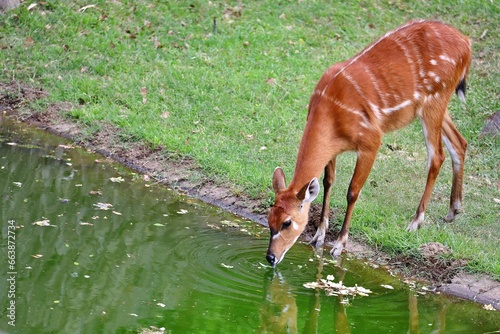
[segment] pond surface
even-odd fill
[[[275,271],[264,263],[269,234],[267,229],[143,179],[143,177],[59,138],[0,117],[0,192],[1,200],[0,333],[310,333],[500,333],[500,313],[481,309],[481,305],[411,289],[381,269],[375,270],[356,260],[344,259],[340,265],[318,259],[308,245],[296,244]],[[348,286],[358,285],[374,291],[369,296],[345,297],[326,296],[325,292],[305,288],[302,284],[332,275]],[[392,285],[393,289],[381,285]]]

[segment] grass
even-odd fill
[[[464,197],[465,214],[459,216],[454,224],[445,225],[440,222],[447,211],[451,177],[450,158],[446,161],[436,185],[424,228],[412,235],[404,231],[415,210],[425,183],[426,152],[420,127],[416,122],[404,130],[387,135],[379,156],[354,213],[351,234],[390,252],[413,252],[422,243],[437,241],[449,246],[456,257],[470,259],[469,270],[490,273],[500,280],[500,250],[496,245],[500,237],[500,199],[499,139],[478,136],[487,117],[500,109],[499,96],[499,26],[496,19],[500,13],[499,6],[489,1],[359,1],[255,1],[243,5],[236,1],[118,1],[95,1],[93,7],[84,1],[47,1],[28,11],[28,3],[0,19],[0,80],[6,82],[14,80],[45,88],[51,95],[33,106],[42,112],[52,102],[71,101],[76,107],[64,116],[98,131],[104,123],[119,127],[123,138],[165,147],[168,153],[192,158],[201,166],[205,175],[269,204],[272,200],[270,179],[274,168],[280,164],[291,179],[310,94],[323,71],[332,63],[349,58],[379,36],[412,18],[436,18],[454,25],[474,41],[474,58],[469,81],[468,103],[464,107],[454,97],[450,109],[457,126],[469,142],[465,174]],[[345,207],[345,195],[354,164],[354,154],[345,154],[339,158],[332,202],[333,207]],[[343,217],[332,217],[339,224]]]

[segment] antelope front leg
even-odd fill
[[[323,199],[321,216],[321,220],[315,235],[310,242],[311,245],[315,245],[317,249],[318,248],[322,247],[324,243],[325,236],[329,225],[329,215],[330,193],[331,187],[334,181],[335,175],[335,167],[336,159],[334,158],[329,162],[325,168],[324,173],[323,183],[324,189],[324,195]]]
[[[348,232],[355,203],[370,172],[376,157],[378,146],[377,149],[362,152],[358,152],[358,156],[355,168],[347,194],[347,208],[345,218],[340,232],[336,240],[330,253],[335,257],[340,256],[347,243],[348,237]]]

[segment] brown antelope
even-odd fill
[[[312,242],[322,248],[328,223],[330,188],[334,180],[336,157],[343,151],[356,151],[357,161],[347,194],[347,208],[342,227],[331,252],[333,256],[339,256],[347,243],[349,226],[355,203],[370,172],[385,133],[404,127],[417,117],[421,122],[428,154],[428,176],[424,192],[413,219],[408,226],[409,232],[418,229],[423,222],[426,208],[429,202],[435,181],[445,157],[442,146],[443,140],[451,156],[453,167],[453,177],[449,212],[444,219],[448,222],[452,221],[461,209],[464,161],[467,142],[455,127],[446,108],[455,90],[460,100],[465,101],[466,80],[471,60],[471,47],[469,39],[451,26],[435,21],[418,20],[409,22],[381,37],[351,59],[331,66],[320,79],[310,99],[307,120],[300,146],[293,178],[287,188],[283,170],[277,166],[274,172],[272,184],[276,197],[268,218],[271,236],[266,258],[272,266],[278,264],[303,231],[308,221],[310,204],[318,195],[320,186],[318,180],[324,169],[324,192],[321,221]]]

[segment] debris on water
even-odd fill
[[[225,263],[221,263],[221,266],[225,268],[231,269],[235,267],[234,266],[223,264]]]
[[[121,217],[122,213],[116,211],[112,211],[112,213],[116,215],[120,215]]]
[[[44,256],[41,254],[33,254],[35,255],[30,255],[34,258],[40,258]]]
[[[51,225],[49,219],[42,219],[44,220],[37,221],[32,223],[32,225],[35,225],[45,227],[56,227],[55,225]]]
[[[134,313],[130,313],[129,315],[136,317],[138,317],[138,315]]]
[[[59,200],[62,204],[66,204],[69,203],[69,199],[63,198],[59,198]]]
[[[76,272],[74,272],[70,274],[71,277],[76,278],[80,275]]]
[[[108,210],[114,205],[107,203],[103,203],[99,202],[95,204],[92,205],[97,209],[100,210]]]
[[[187,214],[188,212],[188,210],[182,209],[176,212],[179,214]]]
[[[484,306],[483,304],[483,309],[491,311],[495,311],[495,309],[492,304],[485,304]]]
[[[354,296],[358,295],[363,296],[368,296],[369,293],[372,293],[372,291],[363,287],[356,285],[353,287],[344,286],[342,280],[337,283],[333,282],[333,276],[328,274],[327,279],[321,279],[317,282],[303,283],[304,287],[312,289],[324,289],[327,296]]]
[[[153,226],[164,227],[165,225],[160,223],[156,223],[152,225],[155,225]]]
[[[102,191],[100,190],[91,190],[89,193],[89,194],[94,195],[102,195]]]
[[[390,285],[386,285],[382,284],[381,287],[392,290],[394,289],[394,287]]]
[[[79,224],[82,226],[93,226],[93,224],[88,222],[80,222]]]
[[[240,227],[240,225],[238,223],[227,220],[221,220],[220,223],[225,226],[228,227]]]
[[[126,180],[121,177],[121,176],[119,177],[112,177],[108,179],[112,182],[119,183],[120,183],[125,181]]]
[[[166,305],[162,303],[157,303],[156,305],[162,307],[163,309]]]
[[[14,182],[12,183],[18,187],[21,187],[22,185],[22,183],[20,182]]]

